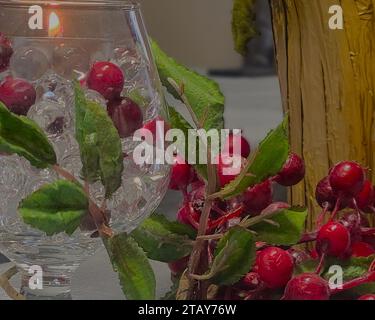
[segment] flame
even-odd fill
[[[57,37],[62,35],[62,28],[59,17],[58,16],[55,12],[51,12],[49,16],[49,24],[48,35],[51,37]]]

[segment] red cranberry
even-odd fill
[[[305,261],[308,260],[310,260],[310,255],[305,252],[305,251],[293,248],[292,248],[288,250],[289,254],[291,255],[293,259],[295,264],[300,264]]]
[[[357,299],[360,300],[375,300],[375,294],[367,294],[365,295],[364,295]]]
[[[24,80],[20,79],[16,79],[11,77],[7,77],[0,85],[0,99],[7,107],[10,111],[16,114],[21,115],[26,115],[30,108],[35,102],[36,98],[36,92],[33,86],[28,82]]]
[[[118,100],[119,104],[115,104],[111,103],[108,104],[108,112],[121,138],[129,137],[137,130],[141,128],[143,124],[143,115],[142,111],[138,105],[133,101],[129,98],[125,98]]]
[[[337,199],[333,192],[329,182],[329,178],[328,177],[324,177],[323,179],[318,182],[315,192],[315,197],[318,203],[322,208],[327,206],[328,204],[329,208],[329,209],[333,209],[334,206]]]
[[[318,183],[316,188],[315,195],[317,201],[319,205],[323,208],[327,207],[328,210],[333,210],[337,201],[337,197],[333,192],[332,188],[329,181],[329,177],[325,177]],[[339,208],[340,210],[346,207],[346,203],[345,199],[340,199],[340,206]]]
[[[189,200],[192,206],[196,211],[201,213],[205,202],[206,196],[206,189],[205,184],[201,184],[199,187],[191,191],[189,195]]]
[[[323,225],[320,229],[318,233],[317,238],[316,248],[319,254],[326,253],[331,256],[340,257],[346,252],[350,245],[350,234],[347,228],[340,223],[336,222],[328,222],[327,224]]]
[[[184,206],[180,208],[177,214],[177,221],[184,224],[192,226],[192,227],[197,229],[198,224],[199,226],[200,214],[193,209],[189,204],[185,204]]]
[[[357,242],[353,244],[351,248],[352,256],[355,257],[368,257],[375,254],[375,250],[372,247],[372,246],[364,242]]]
[[[161,117],[158,117],[148,122],[143,126],[142,130],[147,131],[151,133],[153,138],[153,144],[155,144],[157,138],[164,140],[165,139],[165,135],[170,128],[169,124],[164,121]],[[147,136],[146,132],[143,133]],[[162,132],[160,131],[163,130]]]
[[[285,286],[290,279],[293,273],[294,264],[291,255],[286,251],[276,247],[269,247],[262,250],[257,256],[256,263],[258,267],[258,272],[261,280],[270,288],[279,288]]]
[[[329,175],[329,181],[333,191],[336,195],[340,196],[353,197],[357,195],[362,189],[364,185],[365,179],[365,174],[364,170],[360,165],[355,162],[349,161],[343,161],[334,166],[331,171]]]
[[[349,212],[344,215],[340,221],[349,231],[351,236],[351,241],[354,242],[360,241],[362,237],[361,229],[362,223],[362,217],[356,212]]]
[[[316,274],[310,273],[305,273],[297,276],[291,279],[288,283],[285,290],[284,297],[285,300],[329,300],[330,296],[330,289],[328,283],[322,278]]]
[[[2,72],[9,68],[10,59],[13,53],[13,51],[12,46],[10,41],[4,34],[0,32],[0,72]]]
[[[245,206],[245,210],[250,213],[254,214],[258,214],[272,203],[272,186],[271,181],[267,180],[263,182],[248,189],[243,195],[243,201]]]
[[[368,243],[374,250],[375,248],[375,235],[365,235],[363,236],[362,237],[362,241]]]
[[[288,158],[282,169],[275,178],[275,181],[279,184],[285,186],[292,186],[297,184],[304,178],[305,174],[305,166],[304,162],[301,157],[294,153],[291,153]]]
[[[191,166],[192,165],[187,164],[181,156],[177,155],[173,158],[174,163],[172,167],[171,179],[169,184],[169,188],[173,190],[185,190],[192,180],[193,176],[193,170]]]
[[[168,263],[169,268],[174,276],[177,276],[183,273],[186,269],[187,268],[190,256],[188,256],[178,260]]]
[[[235,179],[240,173],[245,164],[246,160],[246,159],[242,158],[242,157],[234,155],[233,157],[226,154],[222,154],[218,156],[218,160],[217,171],[220,184],[223,187]]]
[[[374,190],[371,181],[367,180],[364,183],[362,190],[359,192],[355,198],[355,202],[356,202],[358,208],[362,211],[366,213],[372,213],[373,211],[371,207],[373,206],[374,200]],[[351,207],[355,209],[355,205],[353,202],[351,206]]]
[[[251,148],[249,142],[240,134],[236,134],[230,133],[225,143],[224,148],[225,152],[228,152],[229,155],[233,156],[235,150],[234,145],[238,148],[240,147],[240,153],[236,152],[236,155],[240,155],[244,158],[248,158],[249,154],[250,156]]]
[[[312,249],[310,253],[311,258],[314,260],[315,260],[319,259],[319,255],[316,249]]]
[[[249,272],[244,278],[243,277],[239,283],[239,287],[243,290],[253,290],[258,287],[261,281],[260,278],[259,274],[255,272]]]
[[[123,89],[124,83],[124,77],[123,73],[120,68],[116,65],[110,62],[103,62],[95,62],[94,64],[89,72],[87,79],[87,84],[89,88],[98,92],[107,100],[111,100],[119,97]]]

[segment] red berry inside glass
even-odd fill
[[[249,142],[240,134],[236,134],[230,133],[225,143],[224,148],[225,152],[228,152],[229,155],[240,155],[244,158],[248,158],[250,154],[251,150]]]
[[[340,196],[352,197],[356,196],[362,189],[364,185],[365,179],[365,174],[364,170],[358,163],[351,161],[343,161],[334,166],[331,170],[329,176],[329,181],[331,186],[334,193]]]
[[[350,234],[347,228],[338,222],[328,222],[327,224],[323,225],[320,229],[318,233],[317,238],[316,248],[319,254],[325,253],[331,256],[339,257],[343,255],[348,249],[350,245],[351,241]]]
[[[173,190],[186,190],[187,187],[190,183],[194,177],[193,169],[192,169],[191,165],[187,164],[184,159],[180,156],[176,155],[173,160],[174,162],[171,173],[171,179],[169,184],[169,188]]]
[[[108,112],[121,138],[129,137],[137,130],[141,128],[143,124],[143,115],[142,111],[138,105],[128,97],[117,100],[117,103],[108,103]]]
[[[4,34],[0,32],[0,72],[2,72],[8,69],[11,57],[13,55],[13,51],[12,46],[10,41]]]
[[[295,185],[301,181],[304,177],[305,173],[305,166],[304,162],[301,157],[294,153],[291,153],[288,158],[282,169],[275,178],[275,181],[279,184],[285,186],[291,186]]]
[[[259,275],[261,280],[270,288],[279,288],[285,286],[292,276],[294,267],[293,259],[290,254],[286,251],[276,247],[269,247],[262,250],[257,256],[256,263],[258,268],[257,271]]]
[[[310,273],[305,273],[297,276],[291,279],[288,283],[285,290],[283,299],[286,300],[329,300],[330,296],[330,289],[328,283],[326,281],[316,274]]]
[[[245,210],[249,213],[254,214],[258,214],[272,203],[272,186],[271,181],[267,180],[262,183],[256,185],[248,189],[243,195],[243,201],[245,206]]]
[[[123,89],[125,79],[122,70],[116,65],[110,62],[95,62],[88,74],[86,82],[88,87],[89,88],[98,92],[107,100],[112,100],[120,97],[121,93]]]
[[[18,115],[26,115],[30,108],[35,102],[36,98],[36,92],[33,86],[28,82],[22,79],[19,79],[8,77],[0,84],[0,101],[3,102],[10,111]]]

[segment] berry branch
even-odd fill
[[[208,195],[205,200],[201,216],[199,222],[197,237],[188,265],[188,276],[189,280],[188,299],[203,299],[207,294],[205,286],[200,286],[190,275],[196,274],[200,271],[204,272],[204,270],[208,263],[208,260],[204,253],[206,246],[206,242],[201,237],[206,235],[210,215],[213,203],[214,200],[209,198],[208,196],[215,193],[217,189],[216,175],[217,176],[215,165],[212,162],[210,141],[206,147],[207,152],[207,182],[206,195]],[[168,78],[169,83],[171,84],[178,94],[185,105],[190,114],[197,129],[201,129],[203,125],[198,119],[189,101],[184,92],[184,86],[183,82],[180,87],[174,79]],[[197,287],[199,286],[202,290],[198,293]],[[202,139],[200,139],[200,143],[204,143]]]

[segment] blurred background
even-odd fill
[[[260,35],[249,43],[249,55],[244,58],[235,52],[232,39],[231,28],[231,15],[233,0],[138,0],[141,4],[144,18],[149,33],[167,53],[181,63],[213,78],[218,82],[226,98],[226,106],[225,119],[227,128],[242,129],[254,149],[260,141],[270,130],[278,125],[282,119],[282,112],[280,92],[275,70],[273,41],[270,12],[268,1],[258,0],[256,6],[256,24]],[[123,295],[118,284],[117,275],[113,272],[108,260],[105,250],[100,250],[97,254],[84,263],[78,270],[73,280],[72,291],[73,299],[124,299]],[[175,219],[178,208],[181,204],[181,198],[179,193],[170,191],[157,211]],[[167,265],[160,263],[152,262],[157,275],[158,289],[158,296],[163,296],[169,289],[171,284],[169,271]],[[285,198],[285,191],[279,189],[275,191],[275,198]],[[4,264],[0,269],[6,269],[8,264]],[[0,298],[6,298],[1,291]],[[18,282],[16,277],[13,282]]]

